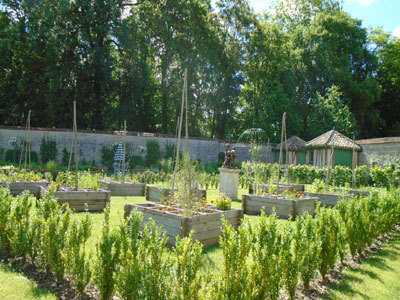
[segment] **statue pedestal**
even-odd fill
[[[238,199],[239,176],[240,170],[240,169],[219,168],[220,176],[220,186],[219,191],[232,199]]]

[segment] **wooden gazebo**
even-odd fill
[[[284,141],[283,144],[283,163],[286,163],[286,158],[288,159],[287,164],[297,165],[300,164],[304,164],[306,161],[306,150],[305,146],[306,142],[300,138],[296,136],[293,136],[286,140],[287,144],[287,150],[288,152],[286,156],[286,146]],[[275,161],[279,163],[279,157],[280,153],[281,143],[273,147],[272,151],[276,152],[275,153]]]
[[[331,130],[321,135],[306,143],[305,147],[307,148],[306,159],[306,163],[309,164],[320,167],[326,167],[331,163],[332,169],[336,164],[353,168],[358,165],[359,157],[359,152],[362,150],[360,146],[351,139],[334,130]]]

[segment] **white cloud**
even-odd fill
[[[395,28],[392,34],[394,36],[400,38],[400,26],[399,26]]]
[[[372,4],[373,0],[358,0],[358,3],[363,6],[370,6]]]

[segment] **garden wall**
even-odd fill
[[[121,132],[105,132],[80,130],[78,133],[79,155],[80,161],[85,160],[88,162],[94,161],[98,164],[101,163],[101,152],[103,145],[109,146],[122,140]],[[31,128],[30,138],[31,140],[31,149],[37,152],[38,156],[40,155],[40,146],[42,138],[46,136],[56,140],[58,152],[57,160],[61,163],[62,151],[65,147],[70,153],[74,135],[71,130],[61,129]],[[193,158],[198,159],[202,162],[217,162],[219,152],[225,152],[225,141],[199,138],[191,138],[189,144],[190,152]],[[166,143],[172,144],[176,143],[176,137],[165,135],[159,135],[148,133],[128,132],[126,138],[128,154],[137,154],[145,156],[146,142],[149,140],[157,140],[162,151],[165,149]],[[25,128],[0,126],[0,148],[4,148],[2,160],[4,159],[6,150],[12,148],[7,143],[12,137],[25,138]],[[237,144],[236,149],[238,158],[237,161],[246,161],[251,159],[248,144]],[[266,159],[266,147],[263,147],[262,155],[264,163]],[[271,151],[268,156],[268,162],[273,162],[273,155]]]
[[[369,165],[373,162],[377,162],[381,165],[390,158],[400,160],[400,137],[387,137],[385,138],[378,138],[372,139],[358,140],[355,142],[362,147],[362,152],[360,153],[359,162],[360,165]]]

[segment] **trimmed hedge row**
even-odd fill
[[[254,222],[247,220],[235,231],[224,219],[220,241],[223,257],[223,267],[220,271],[209,270],[207,274],[199,272],[203,262],[201,245],[188,238],[178,239],[173,250],[166,247],[166,236],[152,223],[141,230],[142,215],[134,210],[128,220],[121,219],[117,227],[111,228],[109,219],[110,211],[106,209],[101,235],[98,239],[94,253],[88,251],[88,241],[91,235],[92,220],[89,214],[78,220],[69,209],[59,207],[51,195],[46,195],[38,204],[28,193],[13,198],[7,189],[1,188],[0,193],[0,249],[15,256],[28,258],[45,272],[54,274],[58,282],[68,275],[79,292],[83,292],[89,282],[94,282],[103,300],[111,299],[115,293],[126,299],[277,299],[283,287],[290,299],[294,299],[300,280],[308,290],[311,280],[319,274],[324,278],[331,269],[349,253],[354,257],[359,255],[379,237],[392,229],[400,220],[400,191],[396,190],[382,197],[375,196],[341,202],[333,209],[318,207],[315,217],[305,215],[283,225],[279,223],[275,215],[263,215]]]
[[[370,185],[371,186],[391,188],[396,188],[400,186],[400,167],[385,167],[375,166],[369,169],[365,166],[361,166],[357,167],[353,170],[347,167],[339,166],[335,166],[330,173],[330,184],[339,186],[352,185],[354,175],[354,182],[357,187]],[[242,163],[242,174],[241,182],[244,187],[250,183],[264,183],[272,180],[276,180],[279,166],[278,164],[271,164],[248,162]],[[321,168],[313,166],[303,165],[296,166],[290,165],[288,166],[281,166],[281,180],[287,172],[290,181],[300,183],[311,184],[316,180],[326,180],[327,172],[327,168]]]

